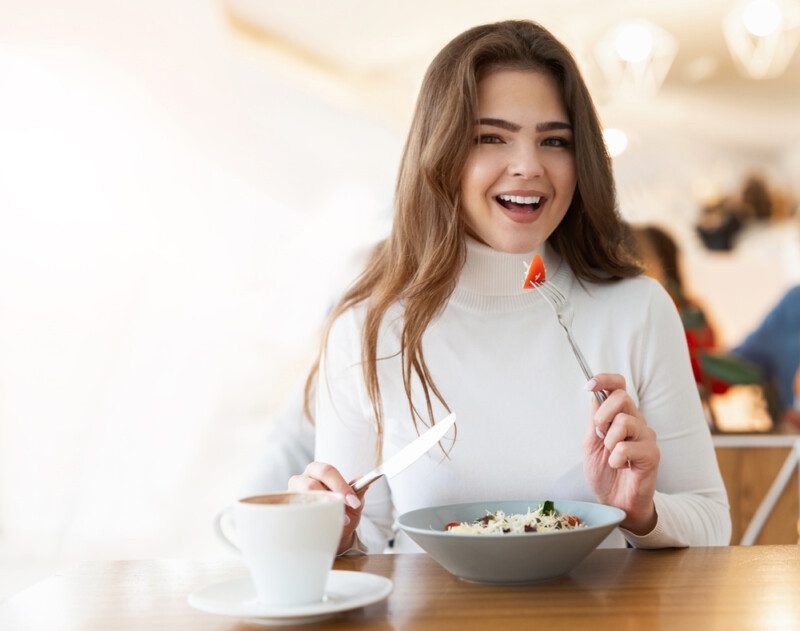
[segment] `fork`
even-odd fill
[[[538,282],[530,281],[531,286],[539,291],[540,295],[544,298],[553,310],[557,318],[558,322],[565,332],[574,354],[587,381],[592,379],[594,375],[573,336],[571,329],[574,313],[573,308],[564,295],[552,282]],[[593,392],[598,404],[602,404],[606,399],[605,393],[601,391]]]

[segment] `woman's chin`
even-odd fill
[[[542,236],[540,230],[535,231],[522,231],[518,229],[509,230],[495,229],[474,230],[471,226],[467,226],[467,234],[479,242],[501,252],[512,254],[527,254],[540,247],[545,240]]]
[[[513,238],[500,238],[494,239],[489,244],[493,249],[511,254],[524,254],[532,252],[541,246],[542,242],[540,239],[528,237],[524,238],[515,237]]]

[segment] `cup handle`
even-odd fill
[[[231,549],[237,553],[241,552],[240,548],[233,542],[225,532],[222,526],[223,520],[227,517],[231,517],[233,506],[229,506],[218,512],[214,518],[214,529],[219,539]]]

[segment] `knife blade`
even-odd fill
[[[353,489],[357,493],[365,489],[380,477],[385,476],[390,479],[405,469],[418,459],[437,443],[453,425],[456,419],[455,414],[451,414],[436,424],[383,463],[357,480],[351,485]]]

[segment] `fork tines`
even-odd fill
[[[531,281],[531,285],[535,288],[545,293],[551,297],[556,301],[560,303],[566,302],[566,299],[563,293],[559,290],[557,286],[550,282],[545,281],[541,282],[537,282]]]

